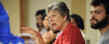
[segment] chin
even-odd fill
[[[58,28],[53,28],[53,30],[61,30]]]
[[[52,30],[56,30],[58,29],[54,29]]]
[[[60,30],[57,29],[52,29],[58,31]]]

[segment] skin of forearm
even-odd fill
[[[45,44],[44,39],[43,41],[42,37],[38,37],[36,42],[38,43],[36,44]]]

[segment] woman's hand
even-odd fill
[[[22,27],[22,32],[25,33],[26,33],[34,34],[39,33],[31,28],[27,27],[26,27]]]
[[[25,33],[29,33],[33,35],[35,37],[39,37],[37,38],[41,37],[41,36],[40,32],[36,31],[31,28],[27,27],[22,27],[22,32]]]
[[[29,33],[33,35],[33,37],[37,38],[37,39],[36,43],[40,44],[44,44],[44,42],[40,32],[36,31],[31,28],[27,27],[22,27],[23,34],[24,33]]]
[[[50,44],[54,39],[55,41],[56,34],[52,32],[54,31],[51,30],[49,31],[44,33],[43,38],[43,39],[46,44]]]

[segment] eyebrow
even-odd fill
[[[94,12],[99,11],[104,11],[102,10],[94,10]],[[93,11],[92,9],[91,12]]]
[[[97,11],[104,11],[102,10],[94,10]]]

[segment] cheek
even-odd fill
[[[64,23],[64,20],[60,18],[61,19],[57,19],[57,23],[55,24],[57,24],[57,28],[61,28],[63,23]]]
[[[59,25],[63,24],[61,23],[64,22],[62,17],[57,17],[59,18],[55,18],[57,19],[55,20],[58,25]]]
[[[46,22],[44,20],[43,25],[46,26]]]
[[[59,27],[61,26],[63,22],[62,21],[58,21],[57,24]]]
[[[98,21],[99,21],[103,20],[106,16],[105,12],[102,13],[98,15],[97,16]]]
[[[47,22],[43,23],[46,25],[47,25]]]
[[[104,16],[100,16],[96,19],[98,19],[98,21],[100,21],[104,19],[106,17]]]
[[[56,24],[57,25],[53,26],[53,30],[60,30],[60,28],[62,24],[60,20],[59,19],[54,21],[57,21],[55,22]]]

